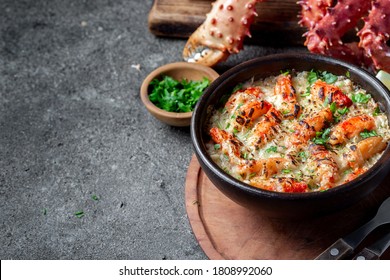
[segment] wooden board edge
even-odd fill
[[[200,165],[195,155],[193,155],[190,162],[186,177],[185,190],[185,203],[187,215],[192,229],[197,240],[200,246],[208,258],[212,260],[223,260],[225,259],[216,249],[211,241],[209,236],[204,225],[204,221],[202,220],[200,212],[201,202],[199,199],[199,191],[197,185],[199,181],[199,177],[201,170]]]
[[[203,23],[206,18],[206,15],[188,15],[184,20],[179,13],[176,18],[173,14],[168,15],[159,11],[157,8],[156,4],[154,4],[151,9],[148,16],[148,27],[150,32],[156,36],[164,36],[180,38],[187,38]]]

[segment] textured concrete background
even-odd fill
[[[168,126],[153,118],[142,105],[139,96],[140,85],[148,73],[158,66],[180,60],[185,40],[157,38],[148,31],[147,17],[153,1],[119,0],[29,0],[0,0],[0,259],[206,259],[191,230],[186,214],[184,202],[184,188],[186,172],[193,152],[188,128],[180,129]],[[242,61],[255,57],[285,50],[247,46],[244,51],[216,68],[220,73]],[[75,216],[76,211],[82,211],[86,214],[81,219]],[[131,66],[140,64],[140,71]],[[91,199],[95,194],[99,199]]]

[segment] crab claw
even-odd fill
[[[188,62],[196,63],[205,65],[210,66],[214,66],[220,62],[224,61],[229,57],[230,53],[226,51],[211,46],[207,46],[205,42],[207,41],[203,35],[205,31],[204,32],[204,27],[203,25],[197,29],[190,37],[187,42],[183,50],[183,59]]]
[[[207,15],[205,22],[191,35],[186,44],[183,51],[183,57],[186,62],[194,62],[209,66],[213,66],[218,63],[227,59],[230,54],[237,53],[242,49],[244,37],[250,35],[249,29],[256,15],[255,3],[265,0],[217,0],[212,4],[213,6],[211,10]]]

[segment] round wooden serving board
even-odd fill
[[[298,260],[313,259],[339,238],[344,236],[360,226],[374,216],[378,207],[383,200],[390,195],[390,188],[384,185],[381,186],[365,200],[349,209],[333,214],[309,220],[291,221],[270,219],[236,204],[219,191],[206,176],[194,155],[191,160],[186,177],[185,196],[187,214],[195,236],[201,247],[209,259],[228,259],[247,260],[258,259],[285,260],[294,259]],[[390,227],[375,231],[358,249],[369,244],[377,238],[384,230],[389,231]],[[386,252],[381,259],[389,259],[390,252]]]

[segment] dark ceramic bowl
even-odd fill
[[[212,83],[198,102],[193,114],[191,126],[191,136],[197,158],[203,170],[214,185],[229,198],[245,207],[259,211],[268,216],[283,218],[296,218],[311,217],[332,212],[352,206],[370,194],[381,182],[390,170],[390,150],[389,145],[379,160],[369,171],[352,181],[324,192],[298,193],[281,193],[264,190],[253,187],[238,180],[229,175],[216,165],[207,153],[205,144],[211,140],[204,126],[209,119],[212,109],[218,106],[222,96],[233,89],[238,84],[254,77],[255,80],[279,74],[281,70],[294,69],[298,71],[308,71],[315,69],[322,71],[328,71],[337,75],[344,75],[349,71],[351,80],[365,88],[381,106],[382,111],[384,111],[390,120],[390,93],[381,82],[367,72],[353,65],[327,57],[303,53],[292,53],[267,56],[245,62],[227,71]]]

